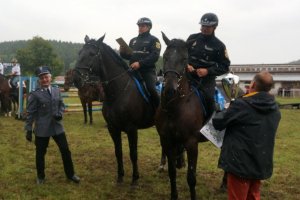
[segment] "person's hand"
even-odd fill
[[[27,131],[26,134],[26,140],[30,142],[32,142],[32,131]]]
[[[60,114],[58,114],[54,116],[55,120],[57,121],[61,121],[62,119],[62,115]]]
[[[131,64],[130,67],[134,70],[136,70],[140,68],[140,63],[139,62],[135,62]]]
[[[195,70],[193,66],[189,64],[188,64],[186,68],[188,72],[194,72]]]
[[[196,72],[199,77],[203,77],[207,75],[208,74],[208,70],[205,68],[199,68],[195,70],[197,71]]]

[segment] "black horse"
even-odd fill
[[[161,96],[161,103],[156,114],[155,122],[160,138],[163,153],[168,157],[168,170],[171,187],[171,199],[177,199],[178,197],[176,182],[176,161],[178,157],[180,157],[185,149],[187,153],[188,166],[187,173],[187,180],[190,191],[191,199],[196,199],[195,184],[196,186],[196,173],[198,153],[198,142],[202,142],[207,141],[199,132],[205,121],[203,107],[200,102],[200,98],[197,94],[196,89],[191,86],[188,75],[185,71],[185,67],[187,66],[188,52],[187,43],[182,40],[177,39],[169,40],[163,32],[162,34],[167,47],[163,55],[164,87]]]
[[[138,129],[148,128],[154,125],[154,110],[150,104],[145,101],[139,92],[135,83],[129,72],[130,70],[128,66],[114,50],[103,42],[104,36],[97,40],[91,39],[86,35],[84,47],[80,50],[78,60],[76,64],[75,70],[85,68],[96,72],[102,82],[106,99],[103,102],[102,112],[107,124],[108,129],[115,146],[115,154],[117,159],[118,173],[117,182],[119,183],[123,181],[124,172],[122,147],[121,132],[127,133],[130,151],[130,157],[132,164],[133,171],[132,174],[132,185],[136,185],[139,178],[139,174],[137,160],[137,155]]]
[[[81,69],[73,70],[75,69],[71,69],[66,72],[65,77],[64,87],[64,91],[69,91],[70,87],[74,84],[78,90],[78,95],[80,99],[83,110],[84,116],[84,122],[86,125],[87,121],[87,110],[89,114],[89,123],[91,124],[93,123],[92,106],[93,101],[98,101],[103,102],[103,101],[105,97],[103,88],[99,78],[97,79],[93,79],[90,71],[84,70],[85,69]],[[86,71],[86,73],[82,72]]]

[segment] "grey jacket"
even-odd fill
[[[46,89],[40,88],[35,91],[31,92],[28,98],[27,102],[27,106],[26,113],[27,111],[27,116],[25,124],[25,130],[27,131],[34,130],[35,135],[41,137],[48,137],[64,133],[64,129],[61,120],[63,114],[64,108],[64,104],[60,92],[59,88],[51,87],[51,97],[48,93]]]

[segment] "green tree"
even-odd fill
[[[60,74],[63,70],[64,63],[62,59],[58,58],[57,54],[55,54],[52,46],[49,42],[38,36],[37,36],[28,42],[28,43],[26,47],[17,50],[16,56],[18,60],[19,63],[21,63],[21,67],[22,73],[26,75],[30,75],[34,74],[36,67],[41,66],[48,66],[51,68],[53,76]]]

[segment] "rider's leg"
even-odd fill
[[[157,92],[156,87],[156,82],[157,78],[155,70],[153,69],[154,70],[145,71],[141,72],[141,76],[142,76],[146,84],[146,86],[150,94],[150,96],[151,100],[155,107],[156,108],[158,107],[160,102],[160,98]]]

